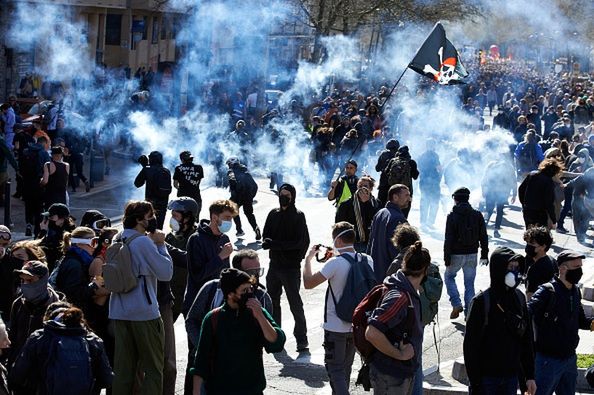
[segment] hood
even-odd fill
[[[407,146],[403,146],[398,149],[398,157],[400,157],[404,159],[410,159],[411,157],[409,152],[409,148]]]
[[[461,202],[459,203],[458,203],[452,208],[452,212],[459,214],[466,214],[473,211],[473,209],[469,202]]]
[[[162,154],[158,151],[153,151],[149,154],[148,159],[149,157],[149,163],[151,166],[155,166],[162,165],[163,163],[163,158]]]
[[[213,234],[212,230],[210,227],[210,222],[212,222],[208,219],[202,219],[200,222],[197,230],[199,233],[207,235],[211,237],[217,237],[217,236]]]
[[[296,197],[296,190],[294,186],[290,184],[286,183],[285,183],[281,185],[279,189],[279,192],[284,189],[288,190],[291,194],[292,198],[291,201],[291,205],[295,205]]]
[[[411,296],[416,295],[418,298],[418,294],[406,276],[402,271],[403,270],[398,270],[397,272],[385,278],[383,284],[387,286],[387,287],[391,289],[396,287],[400,289],[407,291]]]
[[[578,157],[582,157],[586,159],[586,162],[588,162],[590,158],[589,150],[587,148],[583,148],[579,150],[577,155]]]
[[[400,145],[398,141],[399,140],[391,139],[386,143],[386,149],[391,151],[395,151],[399,149]]]
[[[87,336],[87,331],[82,327],[68,327],[61,323],[52,320],[48,320],[43,323],[44,331],[48,332],[57,336]]]
[[[497,247],[491,255],[489,264],[491,289],[502,291],[508,289],[505,285],[504,280],[507,273],[507,266],[509,262],[516,254],[514,251],[507,247]]]

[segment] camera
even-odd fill
[[[147,155],[141,155],[136,161],[144,167],[145,167],[149,165],[149,159]]]
[[[333,257],[333,248],[331,247],[326,246],[322,244],[317,244],[316,246],[315,244],[316,256],[316,260],[319,262],[323,263],[325,262],[332,257]],[[320,257],[320,253],[324,254],[322,255],[324,256]]]

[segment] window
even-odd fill
[[[158,44],[159,36],[159,21],[157,16],[153,17],[152,36],[152,41],[151,39],[152,44]]]
[[[107,14],[106,21],[105,44],[108,45],[114,45],[119,46],[121,41],[122,15],[117,14]]]
[[[149,17],[145,16],[143,18],[143,28],[144,28],[142,32],[142,40],[147,40],[148,30],[148,18]]]

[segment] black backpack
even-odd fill
[[[235,189],[238,195],[242,198],[249,200],[253,199],[256,195],[258,190],[258,186],[254,179],[248,171],[242,171],[238,169],[233,169],[236,181],[236,185]]]
[[[41,151],[28,146],[23,150],[22,155],[22,162],[21,166],[20,171],[24,179],[33,179],[42,177],[43,173],[43,168],[44,162],[42,156],[40,155]]]
[[[412,184],[411,168],[409,159],[398,156],[396,156],[389,161],[387,167],[387,175],[389,187],[396,184],[401,184],[406,186],[410,188]]]
[[[171,175],[168,169],[162,166],[154,166],[154,172],[152,176],[152,187],[151,189],[156,198],[162,199],[164,200],[168,198],[172,190],[171,183]]]
[[[92,393],[94,382],[89,344],[85,338],[80,336],[55,336],[52,340],[49,350],[46,368],[46,390],[48,395],[87,395]]]
[[[476,214],[476,211],[473,210],[465,215],[457,213],[453,214],[458,216],[458,220],[456,222],[456,239],[458,244],[465,247],[471,247],[475,245],[478,241],[480,237],[480,231],[479,220]]]

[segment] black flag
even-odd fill
[[[408,67],[417,72],[432,79],[442,85],[456,84],[463,83],[462,79],[469,75],[460,60],[457,50],[447,38],[443,26],[438,22],[417,53],[411,62]]]

